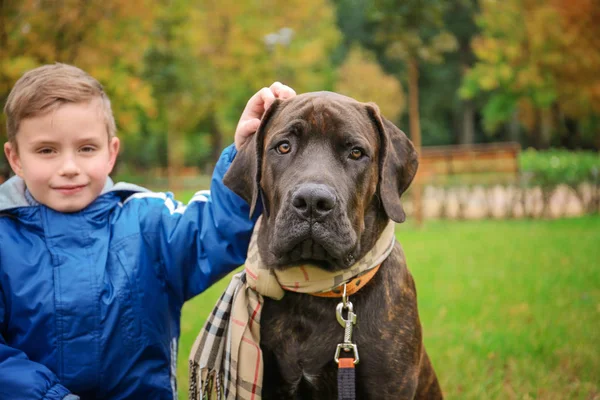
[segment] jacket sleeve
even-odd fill
[[[212,176],[210,192],[206,191],[197,192],[186,206],[174,200],[170,193],[162,194],[162,199],[149,199],[155,205],[161,202],[160,211],[156,210],[146,218],[146,224],[160,224],[154,227],[142,226],[144,232],[160,230],[158,238],[166,277],[168,285],[180,296],[181,303],[200,293],[225,275],[244,263],[252,231],[261,208],[260,204],[252,219],[249,217],[250,208],[247,202],[223,185],[222,179],[236,154],[235,146],[231,145],[223,151]]]
[[[8,345],[5,339],[6,325],[6,312],[2,290],[0,289],[0,399],[28,399],[61,400],[70,394],[69,390],[60,384],[55,374],[42,364],[31,361],[23,352]]]

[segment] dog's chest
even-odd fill
[[[286,293],[282,300],[265,299],[264,309],[261,319],[261,347],[263,351],[265,374],[264,383],[265,399],[332,399],[337,397],[337,366],[334,360],[335,351],[338,344],[344,342],[344,329],[336,320],[336,306],[342,300],[338,298],[329,299],[295,293]],[[360,361],[356,368],[357,398],[371,399],[388,398],[403,398],[391,394],[398,392],[400,386],[413,390],[416,369],[420,358],[421,331],[416,308],[416,296],[410,275],[392,253],[391,259],[398,268],[382,268],[374,278],[356,294],[349,296],[358,319],[353,331],[352,341],[358,346]],[[391,396],[382,396],[387,392]]]
[[[342,342],[344,331],[336,319],[335,308],[337,301],[329,299],[315,298],[311,296],[292,293],[287,293],[283,300],[277,301],[266,299],[261,322],[261,347],[274,353],[284,378],[288,382],[304,379],[315,385],[323,377],[324,369],[334,367],[333,360],[337,344]]]

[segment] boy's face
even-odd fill
[[[5,153],[14,172],[24,180],[33,197],[39,202],[57,211],[64,212],[74,212],[82,210],[97,198],[103,189],[106,180],[114,165],[119,148],[119,138],[109,139],[99,99],[95,99],[87,103],[68,103],[45,115],[22,120],[16,138],[17,148],[10,143],[5,143]]]

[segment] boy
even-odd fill
[[[8,131],[5,153],[16,176],[0,186],[0,399],[176,399],[175,367],[182,305],[244,261],[251,232],[255,221],[248,218],[249,205],[222,185],[222,178],[237,150],[232,145],[225,150],[215,168],[210,193],[197,193],[186,208],[173,200],[170,194],[154,193],[130,184],[113,184],[109,177],[119,149],[110,103],[100,84],[80,69],[62,64],[42,66],[27,73],[12,88],[5,107]],[[257,129],[260,116],[276,97],[287,98],[295,95],[292,89],[275,82],[269,89],[262,89],[250,99],[236,129],[235,142],[238,147]]]

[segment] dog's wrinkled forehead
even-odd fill
[[[283,104],[278,114],[274,117],[269,130],[273,132],[287,129],[296,126],[313,133],[320,133],[328,135],[341,134],[360,134],[373,138],[374,131],[372,123],[362,103],[348,97],[333,92],[313,92],[299,95]]]

